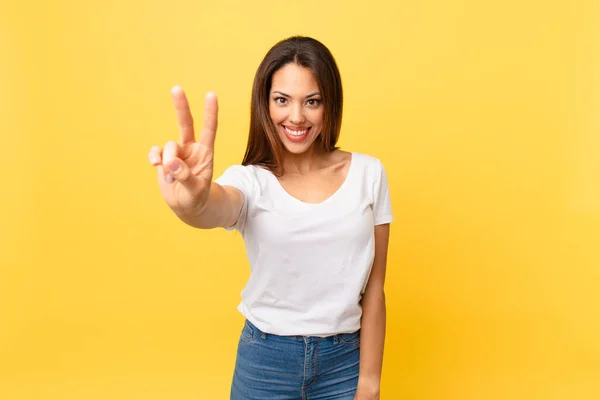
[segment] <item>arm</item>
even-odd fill
[[[196,215],[176,214],[182,221],[190,226],[202,229],[209,229],[219,227],[229,227],[235,225],[240,214],[244,201],[244,196],[240,190],[230,186],[222,186],[212,181],[210,188],[208,200],[204,207]]]
[[[367,285],[366,290],[361,302],[363,310],[361,325],[360,360],[360,366],[358,386],[356,400],[379,399],[386,324],[386,308],[384,286],[387,258],[390,224],[383,224],[375,227],[375,255],[372,270]]]

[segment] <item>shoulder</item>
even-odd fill
[[[354,163],[363,170],[372,173],[379,174],[384,168],[383,164],[380,159],[370,155],[356,152],[352,152],[352,162]]]
[[[258,167],[251,165],[244,165],[237,164],[227,167],[214,181],[220,185],[233,186],[243,191],[247,195],[254,191],[258,177]]]
[[[237,175],[244,176],[249,178],[257,176],[257,171],[259,167],[252,165],[247,165],[235,164],[229,166],[224,170],[222,174],[223,176],[230,175]]]

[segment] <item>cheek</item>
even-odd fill
[[[272,121],[276,124],[280,123],[284,117],[281,108],[276,106],[270,105],[269,109],[269,113]]]
[[[311,117],[312,117],[311,122],[312,120],[313,125],[322,125],[324,121],[324,115],[323,108],[318,109],[320,110],[315,110]]]

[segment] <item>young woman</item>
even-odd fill
[[[192,118],[186,97],[178,86],[172,91],[181,137],[180,142],[168,141],[164,148],[152,147],[149,156],[151,164],[157,167],[160,191],[168,205],[183,222],[201,229],[220,227],[239,230],[244,239],[251,268],[251,274],[238,309],[246,318],[239,342],[231,393],[232,400],[289,400],[312,399],[367,400],[379,398],[386,320],[384,283],[390,223],[393,219],[386,174],[380,160],[360,153],[340,151],[336,146],[342,121],[342,85],[336,62],[328,49],[318,41],[307,37],[292,37],[278,43],[268,52],[257,71],[252,91],[250,132],[243,164],[229,167],[219,178],[213,181],[214,144],[217,126],[217,100],[212,92],[206,98],[204,122],[199,141],[196,141]]]

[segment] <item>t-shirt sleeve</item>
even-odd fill
[[[384,167],[381,162],[377,162],[375,178],[373,188],[374,191],[373,196],[373,205],[374,225],[380,225],[393,222],[394,218],[392,212],[390,193],[388,183],[387,175]]]
[[[246,224],[249,205],[253,195],[256,183],[254,175],[249,167],[241,165],[234,165],[227,168],[215,181],[218,184],[222,186],[230,186],[236,188],[241,191],[244,196],[244,202],[238,219],[235,225],[224,229],[231,230],[235,229],[243,234]]]

